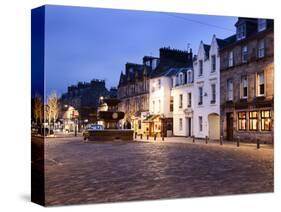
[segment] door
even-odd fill
[[[227,113],[227,121],[226,125],[227,129],[226,132],[227,130],[227,140],[232,141],[233,139],[233,113]]]
[[[190,138],[191,134],[191,118],[188,118],[188,135]]]

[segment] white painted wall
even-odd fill
[[[172,89],[171,94],[172,95],[174,100],[173,115],[173,132],[175,136],[187,136],[188,134],[187,114],[184,112],[187,108],[191,111],[192,111],[193,103],[193,83],[189,83],[189,84],[182,85],[175,87],[175,85]],[[192,103],[190,108],[188,108],[188,93],[190,92],[192,96],[191,104]],[[180,94],[184,95],[183,96],[183,101],[182,108],[178,107],[180,106]],[[182,129],[180,129],[180,119],[182,119]],[[176,76],[173,76],[173,80],[175,83],[176,79]],[[193,122],[191,119],[191,125],[193,125],[192,122]],[[194,130],[192,130],[193,126],[191,126],[191,130],[192,131]],[[192,136],[192,132],[191,133]]]
[[[172,113],[170,110],[170,100],[172,84],[171,78],[164,76],[156,78],[154,78],[150,79],[149,108],[150,115],[151,114],[160,114],[170,118],[172,117]],[[158,85],[158,79],[159,81],[160,79],[161,83],[160,88]],[[153,102],[155,102],[155,106],[153,108]]]
[[[219,123],[214,124],[210,124],[207,117],[211,114],[220,114],[220,97],[219,99],[220,91],[220,60],[218,51],[218,47],[215,35],[214,35],[211,42],[211,47],[209,53],[209,58],[207,59],[205,55],[205,52],[203,48],[203,42],[200,42],[197,59],[194,63],[194,88],[193,86],[194,100],[193,108],[194,110],[194,117],[193,121],[194,126],[193,131],[195,137],[204,138],[208,136],[214,139],[219,139]],[[211,85],[216,83],[216,101],[214,104],[210,104],[212,95],[211,90]],[[212,55],[216,55],[216,69],[212,74],[211,69],[211,64],[212,66],[211,59]],[[199,96],[199,88],[201,85],[203,88],[203,104],[198,106]],[[203,60],[203,75],[199,77],[199,60]],[[203,120],[203,129],[201,132],[199,129],[199,116],[202,116]],[[210,129],[217,133],[210,134]]]

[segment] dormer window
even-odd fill
[[[199,60],[199,72],[198,76],[202,76],[203,74],[203,61],[201,60]]]
[[[187,72],[187,83],[192,83],[192,74],[190,70]]]
[[[264,31],[266,28],[266,19],[258,19],[258,32]]]
[[[246,36],[246,24],[242,24],[238,26],[237,25],[237,29],[236,36],[237,40],[240,40],[245,38]]]

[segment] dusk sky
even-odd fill
[[[146,55],[159,56],[159,48],[169,46],[177,49],[186,50],[189,42],[194,54],[197,54],[198,47],[201,40],[205,43],[210,44],[213,33],[219,38],[225,38],[233,34],[235,29],[234,27],[237,17],[198,15],[191,15],[175,13],[167,13],[104,9],[77,7],[51,6],[46,6],[45,41],[45,58],[46,86],[47,96],[51,91],[55,91],[60,95],[66,91],[69,85],[75,84],[79,81],[89,81],[94,78],[101,79],[105,79],[107,88],[118,85],[119,78],[121,71],[124,70],[125,62],[142,63],[142,57]]]

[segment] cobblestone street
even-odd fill
[[[267,148],[257,149],[251,146],[238,147],[227,145],[220,145],[167,142],[124,142],[120,141],[101,143],[83,143],[81,137],[75,138],[48,138],[45,143],[46,205],[53,205],[109,202],[135,200],[142,200],[193,197],[216,195],[223,195],[265,192],[273,192],[273,148]]]

